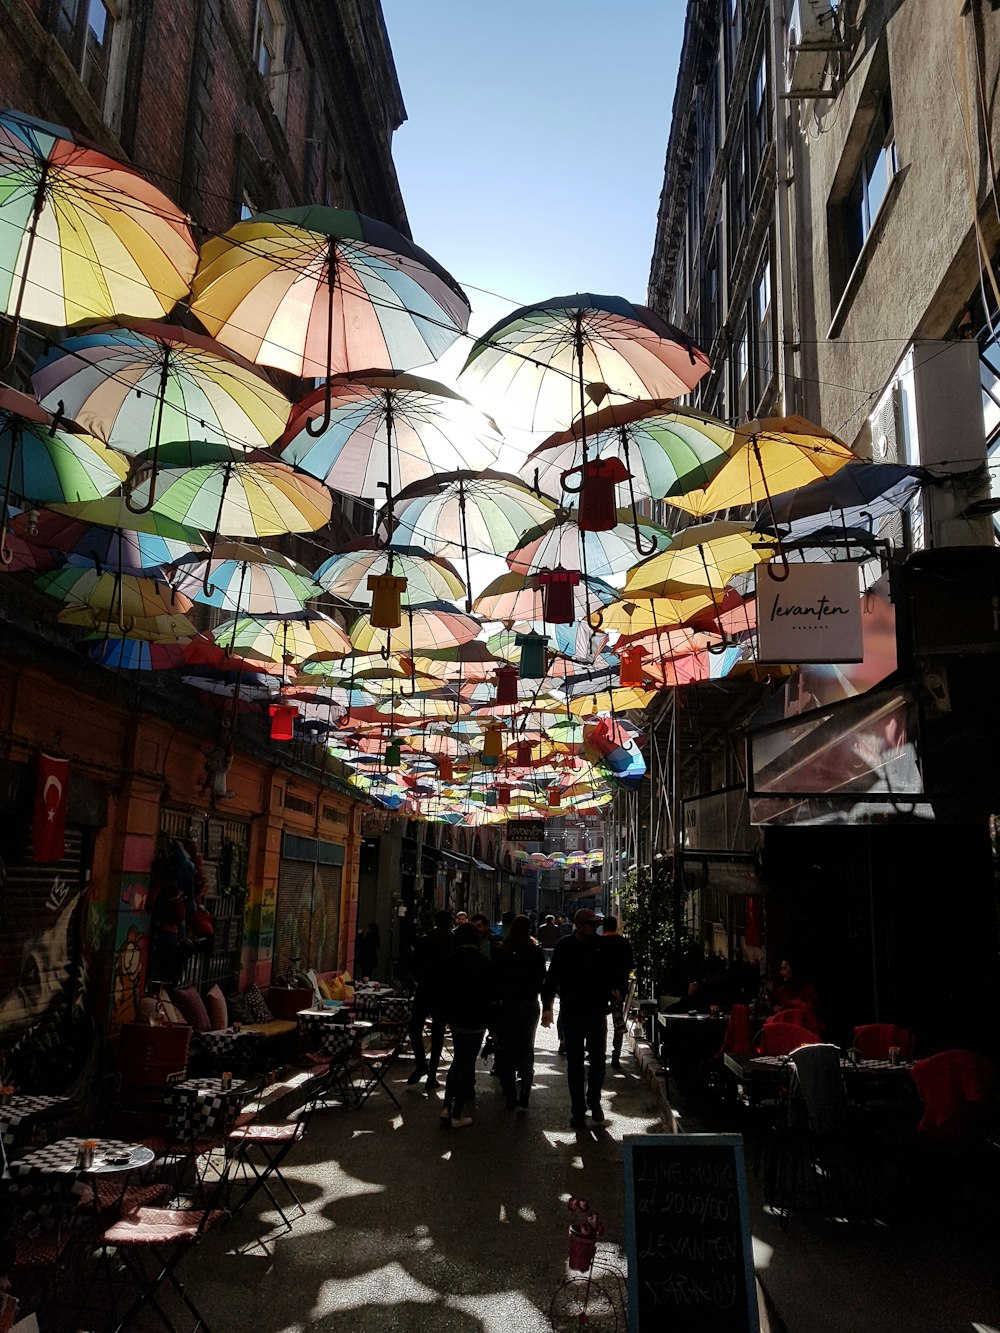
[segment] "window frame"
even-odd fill
[[[287,113],[288,85],[291,69],[286,57],[287,46],[292,29],[288,10],[283,0],[257,0],[254,12],[251,54],[255,69],[264,86],[275,117],[283,124]],[[271,44],[265,40],[265,25],[262,21],[264,14],[270,19]],[[261,67],[261,55],[266,50],[268,54],[267,69]]]

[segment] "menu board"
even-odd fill
[[[742,1137],[738,1135],[664,1135],[624,1138],[630,1333],[653,1333],[657,1329],[675,1333],[759,1333],[759,1326]]]

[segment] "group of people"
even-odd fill
[[[494,939],[488,918],[438,911],[432,931],[417,943],[412,966],[416,983],[409,1034],[417,1065],[407,1081],[413,1087],[439,1088],[438,1074],[446,1029],[451,1031],[453,1053],[445,1084],[442,1123],[456,1129],[471,1124],[475,1095],[475,1063],[489,1033],[493,1043],[496,1072],[508,1111],[528,1109],[534,1073],[534,1045],[538,1021],[548,1028],[553,1022],[555,997],[559,997],[560,1048],[566,1055],[572,1127],[584,1128],[588,1112],[595,1123],[605,1119],[600,1100],[605,1076],[608,1013],[614,1014],[613,1064],[619,1065],[625,1026],[623,1009],[633,963],[632,950],[613,917],[601,918],[587,907],[575,912],[572,932],[546,947],[532,934],[532,922],[526,915],[506,915],[501,938]],[[424,1047],[424,1026],[429,1018],[431,1026],[429,1054]],[[543,936],[551,916],[538,933]]]

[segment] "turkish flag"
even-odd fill
[[[65,852],[65,824],[67,804],[69,768],[68,760],[57,758],[39,753],[32,832],[34,859],[36,863],[60,862]]]

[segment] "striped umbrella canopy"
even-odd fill
[[[570,701],[568,710],[579,717],[588,717],[598,713],[614,713],[647,708],[654,696],[656,691],[627,688],[616,688],[593,694],[585,694]]]
[[[625,582],[623,595],[653,597],[685,587],[694,591],[723,590],[735,575],[749,572],[756,564],[769,560],[774,553],[775,539],[763,534],[755,534],[743,524],[721,520],[688,527],[676,535],[669,549],[637,564],[631,569]]]
[[[614,403],[549,437],[528,456],[521,474],[547,493],[561,497],[563,503],[572,503],[576,491],[565,491],[562,475],[579,467],[584,460],[584,442],[588,460],[619,458],[632,478],[620,484],[619,493],[623,500],[682,494],[696,486],[706,485],[725,463],[736,444],[736,431],[723,421],[691,409],[681,409],[668,400]]]
[[[393,511],[393,537],[395,541],[412,541],[441,555],[455,557],[469,552],[502,554],[519,545],[523,533],[552,517],[556,504],[546,496],[537,494],[516,476],[486,469],[479,471],[464,469],[452,472],[437,470],[433,476],[410,485],[396,496]]]
[[[638,518],[627,508],[618,510],[618,524],[609,530],[594,532],[581,530],[573,514],[560,510],[548,521],[524,533],[518,546],[507,555],[507,564],[513,572],[529,574],[560,567],[588,572],[588,576],[611,581],[636,563],[639,547],[644,555],[666,550],[672,542],[671,532],[649,519]]]
[[[580,293],[552,298],[513,311],[475,341],[461,373],[494,407],[494,411],[528,430],[562,430],[589,404],[612,394],[618,400],[675,398],[689,392],[709,369],[709,360],[684,334],[667,324],[648,307],[636,306],[620,297]]]
[[[735,445],[723,467],[706,483],[686,492],[666,497],[671,504],[699,518],[704,518],[725,509],[752,505],[781,493],[831,476],[857,457],[852,450],[836,436],[798,416],[752,420],[737,428]]]
[[[323,589],[312,580],[307,569],[279,552],[248,543],[216,543],[210,559],[199,553],[191,553],[174,562],[169,573],[170,584],[193,600],[237,615],[286,614],[301,611],[305,602],[322,595]]]
[[[310,476],[299,473],[266,451],[245,452],[202,440],[161,444],[155,471],[134,488],[128,502],[137,509],[152,509],[183,524],[210,532],[214,543],[218,536],[259,538],[291,532],[312,532],[326,525],[332,515],[332,497],[327,488]],[[137,476],[153,456],[140,454],[136,461]]]
[[[78,140],[70,129],[45,123],[16,110],[0,111],[0,233],[0,308],[16,321],[24,317],[61,328],[122,317],[159,318],[187,293],[198,259],[187,217],[163,194],[133,168]]]
[[[722,679],[728,675],[741,659],[742,649],[740,645],[727,645],[721,652],[697,651],[677,654],[671,657],[653,661],[644,667],[644,674],[652,681],[663,687],[679,686],[702,681]]]
[[[158,443],[200,438],[247,449],[267,447],[283,432],[290,408],[289,400],[257,368],[211,339],[176,326],[136,320],[124,326],[106,326],[69,338],[46,353],[35,366],[31,381],[40,401],[122,452],[132,454],[155,449]]]
[[[369,370],[363,373],[335,378],[296,405],[278,446],[287,460],[320,479],[337,491],[392,505],[396,491],[443,471],[465,465],[484,469],[495,459],[503,441],[494,423],[452,390],[436,381],[392,371]]]
[[[91,520],[84,515],[95,512],[109,518],[119,517],[126,507],[120,496],[43,509],[36,513],[19,515],[12,522],[12,531],[34,546],[58,553],[64,562],[135,574],[145,571],[156,571],[165,564],[191,554],[193,546],[203,546],[201,535],[196,529],[186,528],[162,516],[144,515],[129,520],[138,526],[125,527]]]
[[[146,671],[172,670],[183,665],[183,645],[179,643],[154,643],[125,637],[119,639],[102,641],[89,648],[87,656],[100,664],[117,670]]]
[[[351,652],[351,643],[344,631],[331,617],[317,610],[301,610],[291,614],[246,616],[221,624],[213,631],[215,642],[231,654],[236,649],[242,655],[261,658],[266,661],[287,663],[300,662],[320,654],[330,657],[345,656]]]
[[[68,566],[42,574],[35,581],[35,587],[64,603],[57,617],[60,623],[98,630],[119,631],[118,637],[172,639],[191,637],[196,632],[185,614],[191,607],[190,601],[163,582],[145,577]]]
[[[404,652],[411,654],[429,649],[445,648],[459,645],[477,638],[481,630],[480,620],[462,613],[446,601],[418,608],[410,608],[405,611],[401,628],[394,630],[385,630],[371,626],[370,616],[360,616],[350,627],[350,637],[355,650],[363,653]]]
[[[349,601],[370,605],[373,596],[367,585],[368,577],[389,574],[407,579],[407,585],[401,596],[401,606],[418,606],[444,600],[453,600],[464,593],[466,586],[449,562],[417,546],[392,543],[385,547],[377,546],[374,538],[364,538],[334,553],[315,570],[313,577],[328,593]]]
[[[255,215],[205,243],[193,282],[191,308],[212,336],[249,359],[306,378],[363,372],[371,367],[393,367],[405,371],[437,360],[468,326],[470,303],[458,283],[429,255],[389,225],[350,211],[311,205]],[[324,390],[324,421],[329,424],[330,391]]]
[[[484,619],[505,622],[526,621],[542,625],[545,601],[543,588],[533,586],[535,577],[512,572],[499,575],[473,601],[473,610]],[[576,617],[581,618],[618,598],[617,591],[599,578],[582,579],[573,589],[573,604]]]
[[[695,590],[687,585],[673,585],[669,592],[658,596],[635,597],[623,595],[620,599],[601,608],[599,614],[602,629],[630,637],[655,631],[658,626],[679,625],[686,623],[690,618],[713,607],[713,599],[711,591]]]

